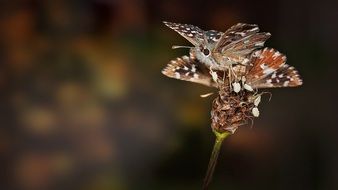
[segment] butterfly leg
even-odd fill
[[[234,77],[236,80],[236,82],[238,78],[236,74],[233,69],[232,64],[230,64],[230,69],[231,73]]]
[[[241,88],[238,77],[235,72],[233,67],[232,64],[229,64],[229,68],[228,75],[229,79],[230,89],[232,92],[232,85],[234,89],[233,89],[237,94],[241,89]]]
[[[230,63],[228,71],[228,77],[229,83],[230,91],[232,91],[232,76],[231,78],[232,74],[231,76],[232,72],[232,66]]]

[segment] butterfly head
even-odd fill
[[[200,62],[204,63],[208,66],[214,66],[218,65],[216,61],[215,60],[212,55],[213,47],[209,44],[201,44],[201,45],[193,47],[190,49],[190,53],[191,57],[193,57],[197,58]]]
[[[218,41],[223,33],[213,30],[205,31],[196,26],[188,24],[183,24],[167,22],[164,22],[164,24],[178,33],[183,37],[187,39],[187,40],[195,46],[191,47],[190,48],[190,52],[191,56],[195,57],[200,61],[205,64],[209,66],[212,66],[218,63],[213,59],[212,53]]]

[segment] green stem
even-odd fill
[[[212,153],[210,159],[208,167],[205,178],[204,177],[203,190],[207,190],[210,183],[212,179],[215,168],[222,143],[223,141],[230,133],[226,132],[220,133],[216,131],[213,131],[216,137],[215,142]]]

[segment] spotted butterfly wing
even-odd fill
[[[203,64],[193,57],[183,56],[170,61],[170,62],[162,71],[163,74],[169,77],[181,80],[183,80],[197,83],[212,87],[217,87],[217,85],[212,79],[209,68],[208,68]],[[222,78],[223,74],[223,73],[218,71],[217,75]]]
[[[254,24],[250,24],[238,23],[230,28],[226,31],[217,45],[218,51],[223,51],[222,47],[223,48],[232,43],[240,40],[246,37],[254,34],[258,32],[259,32],[259,30],[258,26]]]
[[[302,85],[302,80],[299,75],[297,71],[294,67],[285,64],[286,60],[286,56],[275,50],[271,48],[266,48],[262,50],[258,50],[253,53],[251,57],[251,67],[246,75],[247,82],[251,87],[256,88],[263,88],[284,87],[293,87]]]
[[[265,42],[271,35],[270,33],[259,33],[259,29],[257,25],[253,24],[248,24],[240,23],[233,26],[224,33],[221,38],[216,45],[214,52],[216,56],[228,59],[233,62],[245,64],[249,63],[247,58],[252,52],[254,50],[263,47]]]
[[[221,37],[223,34],[223,32],[212,30],[205,31],[196,26],[188,24],[175,23],[169,22],[164,21],[164,24],[178,33],[185,38],[195,46],[197,46],[203,43],[213,43],[218,42]]]
[[[198,27],[193,25],[188,24],[184,24],[168,22],[164,21],[163,23],[167,26],[175,31],[185,38],[194,45],[197,46],[203,42],[204,40],[204,31]]]

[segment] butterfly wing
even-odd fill
[[[205,31],[196,26],[188,24],[184,24],[168,22],[164,21],[163,23],[167,26],[175,31],[185,38],[195,46],[197,46],[201,44],[204,40],[204,36]]]
[[[233,26],[224,33],[221,38],[218,42],[214,49],[215,53],[220,55],[228,59],[233,62],[239,62],[237,63],[247,64],[247,59],[244,59],[251,54],[253,50],[263,47],[265,42],[271,35],[270,33],[259,33],[259,29],[257,25],[253,24],[248,24],[240,23]]]
[[[207,42],[210,44],[216,43],[217,44],[223,35],[223,32],[218,31],[214,30],[207,30],[209,31],[205,31],[205,34]]]
[[[217,87],[216,83],[212,80],[212,76],[210,74],[210,70],[205,65],[201,63],[196,59],[187,56],[183,56],[175,59],[171,61],[170,62],[162,71],[163,74],[169,77],[178,79],[197,83],[212,87]],[[222,75],[221,71],[218,75],[220,78]]]
[[[230,44],[246,37],[256,33],[260,31],[259,30],[258,26],[254,24],[250,24],[238,23],[227,30],[221,38],[216,47],[219,50],[217,51],[222,51],[223,48],[228,46]]]
[[[247,82],[251,87],[256,88],[263,88],[284,87],[293,87],[302,85],[302,80],[299,75],[295,68],[285,64],[286,60],[286,56],[275,50],[271,48],[265,48],[264,50],[260,50],[256,51],[252,54],[251,61],[252,66],[249,70],[246,76]]]

